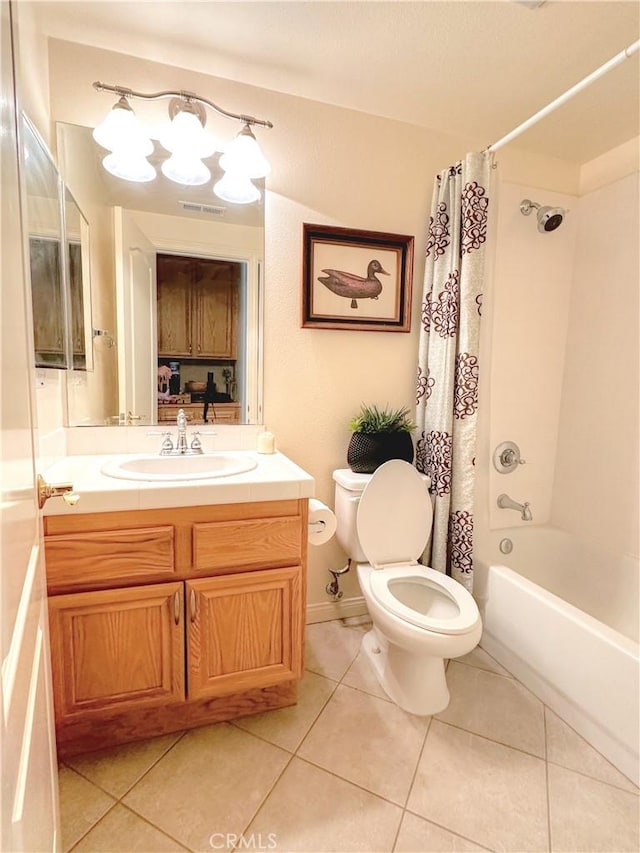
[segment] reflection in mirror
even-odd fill
[[[109,329],[116,341],[110,371],[100,369],[108,341],[99,337],[94,342],[95,371],[76,381],[69,395],[69,425],[175,422],[178,408],[184,408],[192,424],[213,423],[257,423],[261,421],[261,356],[262,334],[260,285],[264,240],[264,183],[260,184],[261,199],[253,204],[237,205],[217,200],[209,186],[180,186],[167,179],[158,167],[155,181],[139,185],[111,176],[101,165],[105,153],[93,140],[90,128],[60,123],[58,127],[58,149],[63,177],[88,217],[92,232],[91,259],[94,327]],[[95,383],[103,384],[116,374],[118,383],[109,394],[96,395]],[[166,154],[156,142],[156,153],[148,159],[156,167]],[[219,168],[215,156],[206,162],[215,178]]]
[[[93,366],[92,351],[91,296],[89,262],[89,225],[69,190],[65,186],[64,197],[64,221],[70,295],[71,321],[71,338],[73,365],[74,370],[91,370]]]
[[[62,244],[62,213],[60,201],[60,177],[53,161],[30,121],[23,114],[22,123],[24,180],[26,193],[25,218],[25,229],[28,235],[33,309],[33,326],[36,367],[66,368],[69,363],[68,351],[67,316],[68,308],[64,284],[64,258],[60,248]]]

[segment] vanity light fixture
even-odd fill
[[[170,125],[160,137],[160,144],[172,155],[160,165],[164,175],[176,183],[193,186],[205,184],[211,179],[211,172],[202,160],[222,149],[205,131],[206,106],[225,117],[242,122],[243,127],[221,156],[219,163],[225,174],[214,186],[213,192],[223,200],[239,204],[252,203],[260,198],[260,193],[251,180],[264,177],[270,173],[270,165],[261,150],[251,126],[274,127],[270,121],[226,111],[207,99],[187,91],[165,91],[153,93],[142,93],[125,87],[93,82],[95,90],[115,93],[119,99],[103,122],[92,133],[96,142],[112,152],[103,159],[104,168],[116,177],[139,182],[153,180],[157,171],[146,159],[154,150],[153,143],[134,113],[128,101],[134,98],[145,100],[170,99],[169,107]]]
[[[156,170],[146,159],[154,150],[153,143],[146,133],[143,126],[124,97],[120,98],[105,118],[93,131],[93,138],[104,148],[111,152],[102,161],[105,169],[116,177],[135,182],[146,182],[156,178]]]

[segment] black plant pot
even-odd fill
[[[347,461],[351,470],[357,473],[372,473],[382,464],[392,459],[399,459],[412,463],[414,456],[414,449],[410,433],[397,431],[366,434],[356,432],[352,434],[347,453]]]

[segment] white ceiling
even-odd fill
[[[45,31],[55,37],[127,53],[290,94],[347,107],[492,143],[630,44],[640,36],[640,3],[635,0],[598,2],[575,0],[549,0],[536,10],[510,0],[446,0],[403,1],[344,0],[340,2],[185,0],[178,2],[42,2],[37,11]],[[532,151],[582,163],[639,134],[639,55],[635,55],[522,136],[516,145]],[[134,88],[136,81],[117,81]]]

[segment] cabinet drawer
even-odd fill
[[[266,566],[278,567],[300,562],[302,552],[301,517],[295,516],[193,524],[193,567],[196,572],[210,571],[221,572]]]
[[[128,581],[159,580],[173,577],[175,573],[174,554],[174,527],[168,526],[54,535],[45,537],[45,556],[48,590],[84,589],[100,584],[116,586]]]

